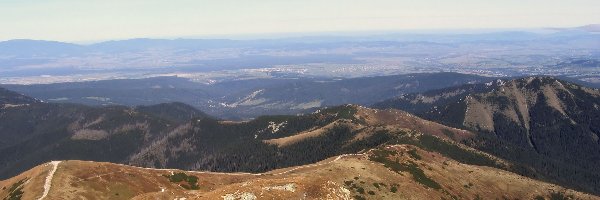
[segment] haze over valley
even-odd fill
[[[0,84],[35,84],[152,77],[161,76],[177,76],[201,83],[208,84],[237,79],[262,78],[294,78],[311,77],[344,78],[430,72],[455,72],[498,77],[536,75],[569,76],[592,83],[598,83],[598,60],[600,41],[597,30],[598,24],[576,28],[552,29],[499,30],[441,32],[429,32],[365,33],[349,36],[345,34],[272,39],[237,40],[223,39],[138,39],[110,41],[84,45],[51,41],[15,40],[0,42],[0,63],[3,67],[0,76]]]

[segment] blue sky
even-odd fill
[[[67,41],[89,41],[145,37],[154,38],[193,37],[225,37],[232,35],[279,33],[362,31],[384,31],[430,29],[526,28],[551,27],[569,27],[600,23],[600,0],[457,0],[452,1],[432,0],[240,0],[37,0],[0,0],[0,40],[17,39],[37,39]]]

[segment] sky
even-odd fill
[[[0,41],[14,39],[28,39],[70,41],[96,41],[116,39],[139,38],[214,37],[221,37],[260,34],[371,31],[391,31],[437,29],[484,29],[517,28],[571,27],[600,23],[600,0],[417,0],[216,0],[28,0],[0,0]]]

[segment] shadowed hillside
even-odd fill
[[[600,176],[596,169],[600,168],[596,161],[600,160],[600,143],[598,139],[600,134],[600,92],[596,89],[584,87],[568,82],[549,77],[531,77],[512,80],[498,80],[485,84],[469,85],[402,96],[374,105],[379,108],[407,108],[419,116],[451,126],[464,128],[482,133],[470,144],[476,147],[499,156],[534,168],[537,172],[535,176],[557,180],[561,182],[598,192]]]

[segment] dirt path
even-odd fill
[[[54,175],[57,169],[58,165],[61,161],[53,161],[48,164],[50,164],[54,167],[52,169],[49,173],[46,178],[44,186],[44,190],[43,195],[37,200],[41,200],[45,198],[48,194],[51,187],[51,183]]]
[[[167,169],[147,168],[134,166],[122,164],[114,163],[113,164],[122,166],[127,167],[131,167],[141,169],[151,170],[164,171],[180,171],[192,173],[212,174],[225,175],[250,175],[254,176],[273,175],[281,175],[289,173],[300,169],[320,166],[332,163],[337,161],[345,157],[352,156],[363,156],[367,155],[369,151],[365,152],[367,153],[353,154],[345,154],[337,156],[336,158],[327,162],[310,164],[301,166],[294,167],[285,171],[277,173],[246,173],[240,172],[234,173],[220,172],[198,171],[189,171],[177,169]]]
[[[332,163],[337,161],[341,159],[342,158],[350,156],[363,156],[367,154],[343,154],[345,155],[340,155],[338,156],[334,159],[330,161],[322,163],[318,163],[306,165],[295,167],[291,169],[279,173],[271,174],[274,175],[282,175],[294,171],[305,168],[314,167],[320,166]]]

